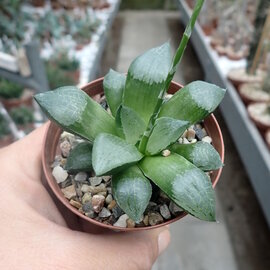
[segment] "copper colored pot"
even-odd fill
[[[158,225],[145,227],[125,228],[116,227],[102,223],[88,217],[81,213],[69,203],[69,202],[64,196],[61,190],[55,180],[52,174],[51,164],[54,160],[57,151],[58,151],[59,138],[62,131],[57,125],[51,122],[48,126],[43,144],[42,161],[45,177],[50,188],[59,201],[65,206],[67,211],[62,212],[63,215],[71,215],[71,212],[79,218],[83,231],[94,233],[108,231],[108,229],[116,231],[134,231],[154,229],[171,223],[182,218],[188,214],[184,213],[175,218]],[[212,113],[211,115],[206,118],[204,122],[204,126],[208,134],[212,137],[213,145],[220,154],[222,162],[224,162],[224,145],[221,131],[216,119]],[[82,87],[82,90],[86,92],[90,96],[94,96],[103,92],[103,78],[100,78]],[[217,183],[221,174],[222,168],[213,172],[211,176],[211,180],[214,188]],[[174,82],[172,82],[168,92],[172,94],[179,90],[182,86]]]

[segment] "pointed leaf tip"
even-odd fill
[[[136,166],[132,166],[118,174],[112,176],[112,189],[114,197],[121,208],[130,218],[136,222],[140,221],[147,206],[151,197],[152,191],[152,187],[149,181],[143,174],[140,169]]]
[[[176,143],[170,147],[170,150],[182,156],[191,162],[200,169],[205,171],[216,170],[222,167],[223,165],[219,154],[212,145],[206,142],[196,142],[198,143],[186,144],[182,144]]]
[[[169,198],[186,211],[197,218],[208,221],[215,221],[215,194],[211,182],[206,175],[206,174],[180,155],[172,153],[170,156],[166,157],[159,156],[149,157],[145,157],[143,160],[139,162],[139,166],[142,170],[145,176],[149,178],[162,190],[166,193]]]
[[[103,133],[98,135],[94,142],[93,147],[92,160],[93,168],[97,176],[115,173],[124,169],[125,168],[130,166],[142,159],[142,155],[135,146],[128,143],[124,140],[118,137],[114,136],[110,134]]]
[[[122,103],[122,99],[123,93],[125,87],[126,77],[125,75],[117,72],[112,69],[110,69],[110,70],[106,76],[104,77],[103,84],[104,91],[106,98],[107,101],[113,116],[116,116],[117,110],[121,104]]]
[[[114,134],[116,134],[115,124],[113,117],[106,112],[100,105],[89,97],[85,92],[74,86],[68,86],[64,87],[61,87],[55,90],[38,94],[34,96],[35,99],[49,119],[55,122],[65,130],[82,137],[91,141],[100,133],[104,132]]]

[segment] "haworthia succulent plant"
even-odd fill
[[[215,221],[215,198],[210,179],[203,171],[219,169],[222,165],[220,157],[216,150],[209,144],[199,142],[194,144],[186,145],[179,144],[177,140],[189,126],[201,120],[214,111],[224,96],[225,90],[217,86],[201,81],[197,81],[189,84],[175,94],[168,101],[164,98],[183,53],[204,0],[198,0],[191,18],[175,56],[171,58],[171,50],[169,42],[148,51],[135,59],[131,64],[126,76],[112,70],[105,76],[103,83],[106,99],[112,115],[80,90],[75,87],[64,87],[51,92],[36,95],[35,98],[48,117],[66,130],[89,140],[91,143],[82,143],[72,150],[66,165],[66,169],[72,171],[93,169],[97,176],[112,174],[113,194],[118,204],[133,221],[139,222],[149,202],[152,193],[151,182],[155,183],[172,201],[192,215],[203,220]],[[165,149],[169,155],[161,156]]]

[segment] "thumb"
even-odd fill
[[[127,270],[125,269],[134,270],[150,270],[156,259],[167,247],[170,241],[170,233],[168,227],[162,227],[162,228],[146,231],[139,232],[117,233],[98,235],[91,235],[84,233],[71,231],[72,237],[74,236],[73,245],[74,250],[70,251],[74,254],[77,250],[81,251],[75,256],[79,256],[77,262],[81,262],[79,269],[89,269],[89,260],[91,260],[93,269]],[[77,249],[74,245],[75,242],[78,246]],[[96,250],[93,255],[92,250]]]

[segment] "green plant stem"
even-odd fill
[[[169,87],[177,69],[180,63],[188,42],[194,27],[199,14],[204,2],[204,0],[198,0],[195,6],[191,17],[187,25],[179,46],[177,50],[173,59],[172,65],[169,72],[165,82],[164,87],[160,93],[154,112],[150,119],[146,130],[140,142],[139,146],[139,150],[141,153],[145,153],[146,146],[152,130],[160,110],[161,106],[163,102],[163,99]]]

